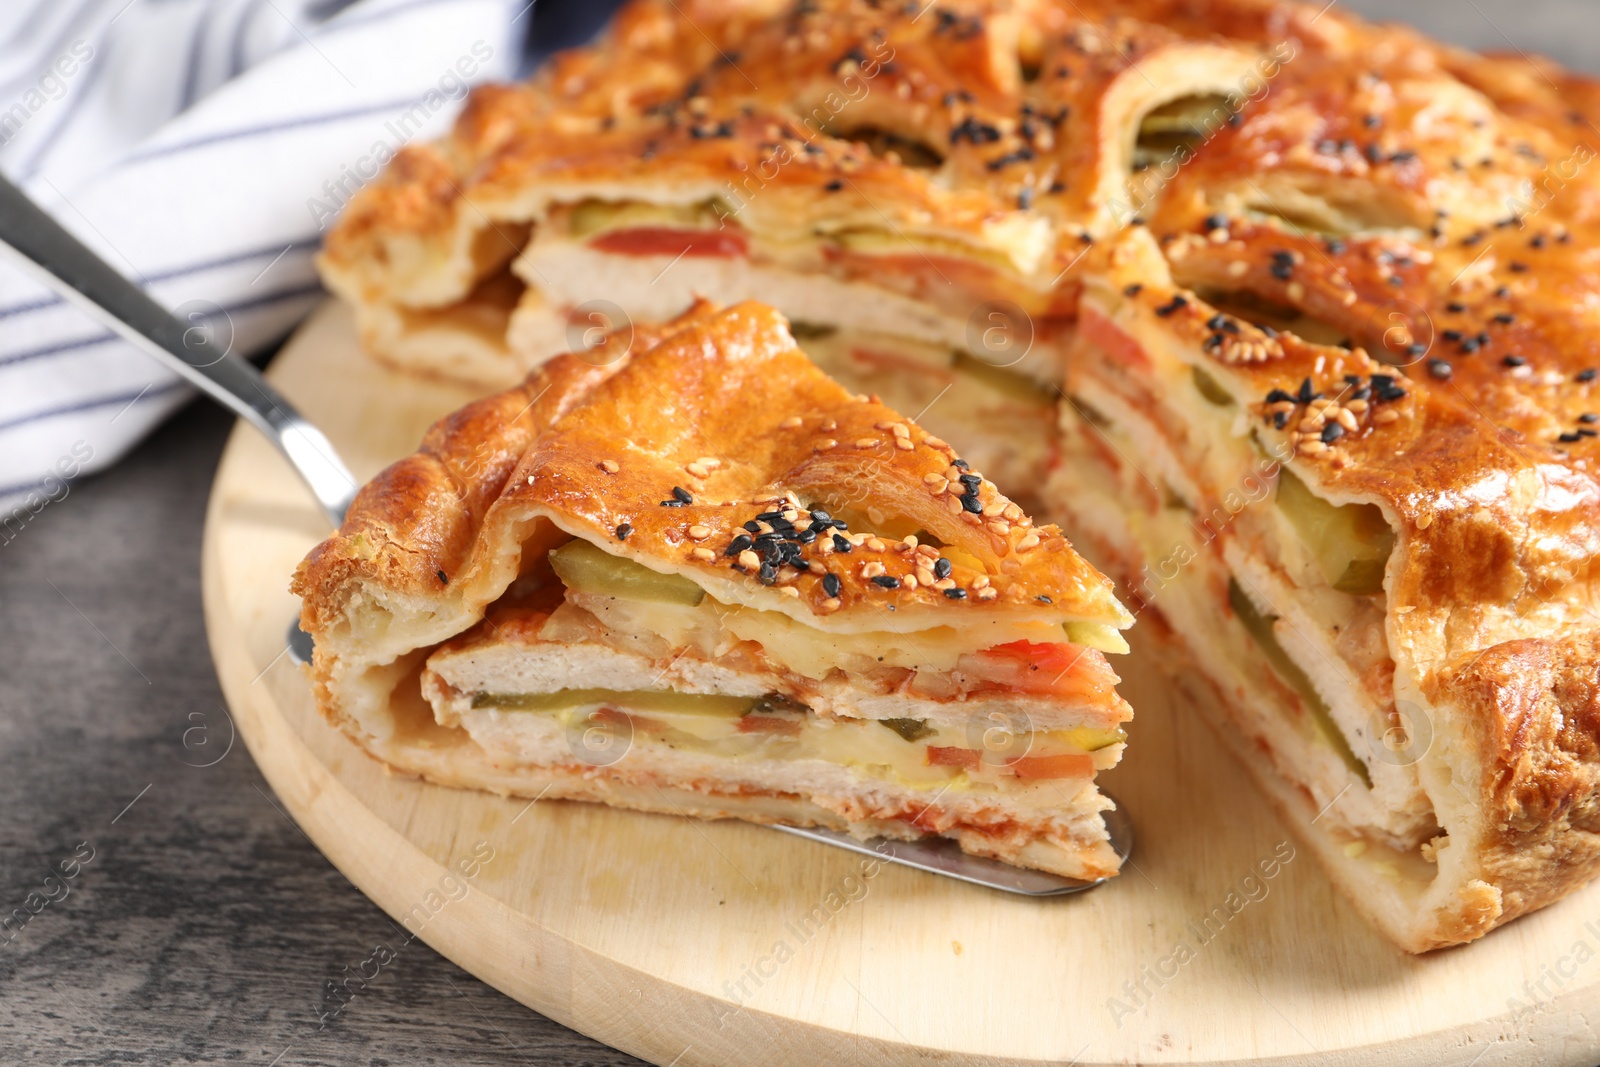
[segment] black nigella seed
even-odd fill
[[[980,475],[972,473],[967,473],[958,476],[958,480],[965,486],[969,493],[976,492],[981,485],[983,479]]]
[[[1206,325],[1208,329],[1215,331],[1224,329],[1227,324],[1226,318],[1223,314],[1219,313],[1208,319]]]
[[[1406,347],[1407,354],[1414,357],[1419,357],[1425,354],[1428,350],[1429,346],[1421,343],[1414,343]]]
[[[1584,413],[1579,416],[1578,422],[1586,424],[1593,424],[1600,420],[1600,415],[1593,413]]]
[[[1160,306],[1154,309],[1156,314],[1160,317],[1167,317],[1186,306],[1188,302],[1187,298],[1179,294],[1173,296],[1168,304]]]
[[[1306,376],[1300,385],[1296,399],[1301,404],[1310,404],[1312,401],[1320,398],[1321,394],[1315,391],[1310,378]]]
[[[1270,404],[1284,402],[1295,402],[1295,398],[1293,394],[1288,393],[1280,388],[1274,388],[1266,395],[1266,402]]]
[[[798,568],[803,568],[805,564],[802,548],[798,543],[788,542],[779,545],[784,561]]]
[[[1501,299],[1508,299],[1512,296],[1512,292],[1508,286],[1502,286],[1497,288],[1494,292],[1495,297]]]
[[[1284,429],[1287,423],[1289,413],[1282,411],[1275,413],[1273,420],[1275,427],[1280,430]]]
[[[448,578],[446,573],[441,569],[436,571],[436,574],[441,583],[448,584]]]
[[[1430,374],[1437,379],[1449,379],[1453,373],[1453,369],[1449,363],[1443,360],[1437,359],[1428,361],[1428,369]]]
[[[1461,342],[1460,351],[1464,354],[1473,354],[1477,352],[1481,346],[1479,341],[1475,338],[1467,338]]]
[[[1131,299],[1137,297],[1143,288],[1142,284],[1134,283],[1124,288],[1123,292],[1124,296]]]
[[[944,590],[944,594],[948,599],[957,600],[965,599],[967,595],[966,590],[957,587]]]
[[[817,523],[828,523],[832,521],[831,513],[821,510],[814,510],[810,512],[810,517],[814,527]]]
[[[830,192],[839,191],[844,188],[844,181],[837,179],[826,182],[825,189]]]
[[[899,578],[889,575],[878,575],[871,580],[877,585],[885,589],[895,589],[899,588],[901,583]]]
[[[1264,335],[1270,338],[1275,338],[1278,336],[1278,332],[1275,328],[1261,323],[1258,327]]]
[[[835,598],[839,596],[842,588],[841,582],[838,576],[832,573],[827,573],[822,580],[822,587],[826,595],[831,598]]]
[[[752,538],[746,535],[740,535],[733,539],[725,550],[724,555],[730,557],[735,557],[752,546],[753,542]]]
[[[1046,604],[1053,604],[1052,598],[1045,594],[1041,594],[1036,597],[1036,601]]]
[[[1574,378],[1580,382],[1589,382],[1595,379],[1597,374],[1597,370],[1593,368],[1589,368],[1581,371]]]
[[[1592,438],[1598,436],[1597,431],[1585,428],[1580,428],[1576,431],[1581,437]]]
[[[1493,317],[1493,321],[1499,324],[1508,325],[1515,322],[1515,316],[1510,313],[1498,313]]]
[[[975,493],[959,498],[965,511],[974,514],[981,514],[983,507],[981,502]]]
[[[1271,252],[1271,258],[1274,263],[1287,266],[1293,266],[1295,261],[1292,253],[1285,250],[1279,250]]]
[[[1514,368],[1524,366],[1527,361],[1522,357],[1514,354],[1503,357],[1502,362],[1506,367]]]
[[[1344,436],[1345,430],[1343,426],[1336,422],[1327,424],[1321,432],[1320,437],[1323,443],[1330,444]]]
[[[752,534],[756,534],[760,532],[760,523],[754,520],[750,520],[742,524],[745,530]]]
[[[780,511],[768,511],[759,514],[755,517],[756,521],[766,522],[770,524],[783,520],[783,513]]]
[[[1334,239],[1329,239],[1324,246],[1327,252],[1331,255],[1336,255],[1341,254],[1345,251],[1346,247],[1344,242]]]
[[[775,565],[771,563],[763,563],[758,572],[758,580],[765,585],[770,585],[774,583],[776,579],[777,569]]]
[[[1217,214],[1213,214],[1206,217],[1203,221],[1203,225],[1206,231],[1220,229],[1226,229],[1228,226],[1228,220],[1225,215]]]
[[[951,460],[951,465],[963,470],[969,470],[969,463],[963,459],[956,458]]]
[[[952,561],[947,558],[941,557],[934,562],[933,569],[936,579],[942,580],[947,578],[951,575],[953,567]]]
[[[833,536],[833,544],[836,551],[842,553],[848,553],[852,551],[853,546],[849,540],[836,532]]]
[[[817,537],[817,531],[813,528],[801,531],[797,531],[794,535],[794,540],[799,544],[809,544],[814,542]]]
[[[1453,343],[1457,342],[1463,339],[1463,334],[1458,330],[1444,330],[1440,335],[1443,340]]]
[[[1561,433],[1557,439],[1562,443],[1573,443],[1581,439],[1578,433]]]
[[[625,522],[618,525],[615,530],[615,534],[618,540],[626,540],[633,531],[631,524]]]

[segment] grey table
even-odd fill
[[[19,929],[0,925],[0,1064],[223,1063],[282,1064],[629,1064],[639,1062],[556,1025],[485,986],[417,941],[325,1028],[325,986],[395,933],[387,917],[332,868],[281,810],[240,743],[233,744],[205,641],[199,594],[198,561],[203,504],[230,422],[208,406],[184,410],[118,469],[75,485],[0,547],[0,918],[37,892],[52,899]],[[1371,14],[1406,17],[1443,36],[1481,48],[1528,47],[1595,70],[1600,10],[1585,0],[1419,0],[1392,7],[1366,0],[1352,5]],[[64,863],[76,876],[49,881]]]

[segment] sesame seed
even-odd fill
[[[872,552],[884,552],[886,548],[885,542],[874,536],[868,536],[865,541],[865,547]]]
[[[999,595],[998,590],[992,587],[985,587],[977,592],[977,598],[982,601],[990,601],[996,599]]]
[[[836,439],[825,439],[814,445],[814,450],[821,452],[831,450],[839,445]]]
[[[620,470],[620,466],[616,461],[607,459],[599,463],[599,467],[608,474],[616,474]]]
[[[886,567],[880,562],[874,561],[870,561],[863,564],[860,569],[860,574],[863,579],[870,580],[877,577],[882,576],[886,573]]]
[[[791,585],[783,587],[779,590],[780,594],[796,598],[800,596],[799,589]]]
[[[798,417],[792,416],[782,420],[779,424],[779,429],[793,429],[802,426],[802,420]]]
[[[752,550],[746,549],[739,553],[737,559],[738,564],[747,571],[752,570],[756,570],[761,567],[761,561],[759,556]]]
[[[692,550],[691,554],[694,559],[704,562],[712,562],[715,558],[715,554],[709,549],[702,547],[696,547]]]
[[[909,439],[902,437],[893,438],[895,446],[898,450],[907,451],[913,451],[916,447]]]
[[[703,525],[696,524],[689,527],[688,531],[688,536],[695,541],[703,540],[711,535],[712,531],[710,527]]]
[[[854,443],[854,447],[863,449],[875,447],[879,442],[874,438],[859,438]]]
[[[633,531],[631,524],[625,522],[618,525],[615,529],[615,535],[619,541],[625,541]]]
[[[1375,423],[1384,425],[1392,423],[1399,419],[1399,413],[1391,409],[1382,409],[1374,414],[1373,419]]]
[[[697,478],[704,478],[708,476],[710,471],[701,464],[697,462],[690,462],[685,469],[690,475]]]
[[[837,598],[830,598],[823,601],[819,606],[824,612],[831,613],[836,611],[842,606],[842,602]]]

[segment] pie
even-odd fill
[[[481,89],[444,142],[405,149],[332,230],[321,264],[330,285],[356,306],[366,345],[379,357],[421,371],[504,383],[599,326],[671,319],[696,297],[763,299],[787,315],[807,352],[839,380],[911,412],[1041,513],[1058,520],[1117,582],[1156,658],[1210,719],[1355,905],[1400,946],[1416,952],[1467,941],[1583,886],[1600,867],[1600,633],[1595,559],[1600,551],[1600,268],[1599,85],[1540,59],[1478,56],[1323,5],[1261,0],[979,0],[935,4],[634,0],[595,46],[561,55],[526,85]]]
[[[1133,620],[1054,526],[1038,525],[948,445],[871,397],[846,392],[799,351],[778,313],[753,301],[722,310],[704,303],[604,361],[565,354],[517,385],[435,424],[417,451],[364,486],[340,532],[314,550],[296,573],[321,709],[382,761],[439,782],[523,796],[592,800],[640,810],[844,828],[860,837],[946,835],[969,852],[1088,881],[1115,875],[1121,860],[1108,840],[1095,774],[1118,763],[1131,713],[1103,651],[1126,651],[1118,630]]]

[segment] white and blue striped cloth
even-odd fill
[[[522,0],[5,0],[0,18],[0,169],[91,248],[184,317],[209,323],[215,338],[246,354],[280,336],[322,296],[311,262],[323,231],[356,186],[405,141],[435,136],[447,127],[470,83],[511,77],[520,65],[532,2]],[[11,525],[65,493],[70,478],[111,465],[192,393],[172,374],[0,259],[0,515]]]

